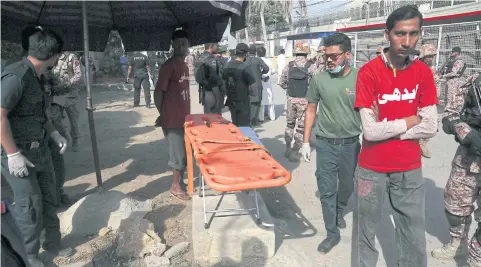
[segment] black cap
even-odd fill
[[[461,48],[459,47],[454,47],[452,50],[452,52],[456,52],[461,53]]]
[[[249,46],[248,48],[247,44],[243,43],[239,43],[238,45],[237,43],[236,49],[236,53],[247,53],[249,50]]]

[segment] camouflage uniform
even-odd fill
[[[305,97],[295,97],[287,96],[287,103],[286,114],[287,126],[285,132],[286,151],[285,156],[286,157],[293,161],[297,160],[298,152],[302,146],[303,142],[305,112],[308,102]],[[301,55],[303,49],[296,48],[295,54],[297,55],[293,62],[295,66],[303,67],[308,61],[306,57]],[[280,82],[280,86],[285,89],[288,89],[289,79],[288,75],[289,73],[289,64],[287,64],[282,71]],[[319,71],[317,64],[313,64],[309,67],[308,72],[310,77],[315,73]],[[291,144],[294,139],[294,144],[291,149]]]
[[[46,74],[46,89],[49,93],[49,97],[47,101],[47,116],[52,122],[57,131],[63,136],[67,136],[66,130],[63,124],[63,111],[66,110],[71,125],[71,136],[73,140],[73,144],[77,145],[78,131],[78,109],[77,105],[78,101],[78,89],[72,86],[72,84],[78,83],[81,77],[79,62],[73,54],[64,53],[59,60],[57,66]],[[59,203],[67,205],[72,204],[63,190],[63,185],[65,181],[65,167],[63,155],[61,155],[58,146],[50,139],[49,146],[57,182],[56,184],[58,193]]]
[[[440,259],[450,259],[461,254],[466,254],[467,241],[470,225],[472,220],[471,215],[474,211],[475,219],[478,223],[478,231],[476,232],[469,245],[469,253],[470,255],[468,260],[469,266],[481,266],[481,248],[479,242],[481,219],[481,187],[479,183],[481,176],[481,156],[475,154],[468,144],[463,144],[468,134],[472,131],[476,131],[474,127],[462,121],[455,123],[454,125],[457,140],[461,143],[456,152],[453,159],[451,172],[444,191],[445,211],[450,227],[449,231],[451,237],[451,241],[442,247],[432,251],[433,256]],[[459,117],[458,113],[450,113],[446,119],[456,116]],[[473,202],[477,202],[478,208],[475,212]],[[475,107],[473,110],[479,114],[479,108]],[[466,114],[466,106],[464,106],[463,113]]]
[[[440,78],[446,79],[446,88],[445,111],[442,116],[443,117],[447,116],[450,113],[456,112],[460,112],[463,105],[464,99],[464,90],[460,87],[466,82],[462,77],[462,73],[465,68],[465,64],[461,57],[457,57],[453,58],[446,64],[452,64],[452,69],[447,73],[443,73],[447,70],[442,70],[443,74]]]
[[[82,76],[80,67],[80,63],[75,54],[63,53],[59,59],[58,63],[53,70],[53,78],[52,91],[53,101],[57,110],[51,112],[53,117],[52,121],[57,120],[60,126],[63,116],[62,109],[65,109],[67,115],[70,123],[70,136],[72,140],[72,148],[75,152],[78,148],[78,139],[80,136],[80,132],[78,124],[79,114],[78,106],[79,104],[79,91],[77,86]]]
[[[433,63],[431,62],[429,63],[425,61],[427,57],[433,57],[437,55],[437,50],[435,46],[431,44],[425,44],[421,46],[419,60],[420,60],[425,63],[431,68],[436,84],[439,80],[439,76],[435,67]],[[422,156],[429,158],[431,157],[431,153],[428,148],[427,145],[429,139],[421,139],[419,140],[421,151]],[[438,92],[438,97],[439,95],[439,90],[437,90]]]

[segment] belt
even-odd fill
[[[45,145],[46,141],[46,139],[43,140],[35,141],[32,142],[16,144],[17,148],[19,148],[23,150],[26,150],[37,149],[42,146]]]
[[[326,141],[330,144],[335,145],[352,144],[359,141],[359,136],[353,136],[355,137],[343,138],[333,138],[317,137],[320,139]]]

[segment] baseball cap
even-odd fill
[[[452,52],[456,52],[461,53],[461,48],[459,47],[454,47],[452,50]]]

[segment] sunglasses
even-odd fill
[[[334,61],[336,61],[339,57],[345,53],[346,52],[341,52],[343,53],[326,54],[323,55],[323,57],[326,61],[329,58]]]

